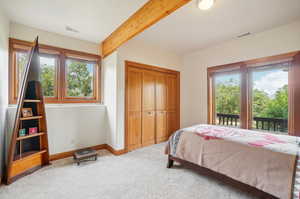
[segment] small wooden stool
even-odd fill
[[[96,151],[90,148],[87,149],[79,150],[74,153],[73,157],[75,161],[78,164],[76,165],[80,165],[81,162],[94,160],[95,162],[97,159],[97,157],[98,155]]]

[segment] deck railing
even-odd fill
[[[234,126],[238,126],[239,120],[239,115],[229,114],[225,114],[217,113],[218,120],[218,124],[221,125]]]
[[[287,132],[288,126],[288,121],[287,119],[275,118],[255,117],[253,119],[253,126],[251,127],[261,130],[265,130],[277,132]],[[227,114],[217,113],[217,122],[219,125],[234,126],[238,126],[240,122],[239,119],[240,119],[239,115],[231,114]]]

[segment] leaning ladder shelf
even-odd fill
[[[23,80],[20,89],[16,116],[13,131],[11,137],[11,143],[9,148],[7,169],[6,176],[6,182],[9,184],[22,177],[33,172],[41,167],[49,164],[49,157],[48,142],[46,118],[45,111],[44,100],[40,81],[39,80],[39,60],[38,43],[36,38],[35,44],[30,53],[27,65],[25,69]],[[32,116],[26,117],[22,114],[22,108],[30,108],[32,111]],[[29,128],[36,128],[38,132],[29,133]],[[21,136],[20,133],[20,129],[25,129],[26,134]]]

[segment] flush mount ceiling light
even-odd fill
[[[208,10],[209,9],[214,5],[215,1],[216,0],[199,0],[198,3],[198,7],[202,10]]]

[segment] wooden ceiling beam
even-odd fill
[[[128,19],[122,24],[109,36],[103,41],[101,45],[103,58],[107,56],[113,52],[120,46],[124,43],[144,30],[157,22],[161,19],[165,17],[186,4],[192,0],[150,0],[136,12]]]

